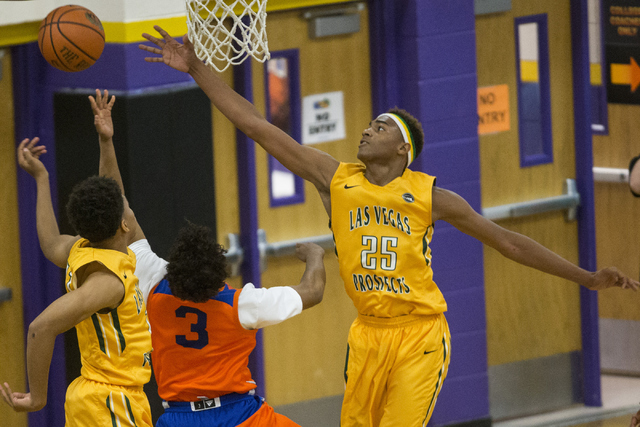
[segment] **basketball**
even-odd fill
[[[58,69],[68,72],[75,72],[85,70],[96,62],[102,53],[105,42],[104,30],[100,20],[93,12],[81,6],[73,5],[66,5],[57,8],[50,12],[40,25],[38,37],[38,43],[41,53],[48,63]]]

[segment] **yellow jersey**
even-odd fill
[[[151,373],[150,358],[152,350],[151,335],[143,295],[138,286],[138,279],[134,274],[136,263],[135,254],[127,248],[128,254],[113,250],[92,248],[88,246],[89,240],[81,239],[73,245],[69,255],[66,272],[66,291],[71,292],[77,289],[76,272],[83,266],[93,262],[99,262],[116,275],[124,283],[125,293],[122,303],[116,308],[105,314],[95,313],[75,326],[77,332],[82,364],[81,375],[88,380],[124,386],[142,386],[150,380]]]
[[[340,272],[346,291],[361,315],[388,318],[411,314],[418,315],[430,315],[445,312],[447,308],[443,295],[434,282],[429,244],[433,233],[432,208],[432,190],[436,177],[406,169],[402,175],[383,187],[371,183],[364,177],[365,167],[359,164],[341,163],[333,177],[330,188],[331,200],[331,227],[334,237]]]

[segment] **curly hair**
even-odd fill
[[[421,152],[423,148],[424,142],[424,132],[421,123],[415,117],[405,110],[395,107],[396,108],[388,109],[387,113],[395,114],[401,117],[406,123],[413,137],[416,154],[416,159]]]
[[[210,237],[210,228],[198,225],[190,223],[181,229],[169,253],[166,278],[173,295],[181,299],[198,303],[205,302],[216,295],[224,284],[227,274],[227,261],[225,256],[226,250]]]
[[[124,211],[124,200],[119,186],[115,180],[102,176],[93,176],[77,184],[73,189],[66,206],[66,210],[69,221],[77,234],[93,243],[100,242],[115,235],[121,223]]]

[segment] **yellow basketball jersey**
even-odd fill
[[[359,164],[340,163],[331,183],[331,226],[335,240],[341,276],[347,293],[353,301],[359,313],[366,316],[393,317],[410,314],[427,315],[445,312],[447,308],[443,296],[432,278],[430,243],[433,231],[432,210],[432,193],[435,177],[406,169],[402,176],[382,187],[370,183],[364,176],[365,167]]]
[[[118,307],[105,314],[95,313],[76,326],[82,363],[81,373],[84,378],[94,381],[124,386],[140,386],[146,384],[151,377],[150,356],[152,350],[151,337],[143,295],[138,286],[138,279],[134,274],[136,262],[135,254],[129,249],[127,254],[114,250],[96,249],[88,246],[88,240],[80,239],[72,248],[69,255],[66,273],[66,288],[68,293],[77,289],[76,271],[83,266],[92,262],[99,262],[115,274],[123,282],[125,289],[124,299]]]

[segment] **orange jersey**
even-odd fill
[[[164,401],[183,402],[198,401],[202,395],[210,399],[230,393],[246,393],[256,387],[248,367],[248,358],[256,344],[256,330],[246,330],[241,325],[238,316],[238,299],[241,292],[226,285],[222,289],[215,297],[203,303],[196,303],[179,299],[172,294],[167,280],[162,280],[149,294],[147,306],[149,320],[152,326],[152,339],[154,347],[153,364],[159,395]]]
[[[436,177],[406,169],[402,175],[384,186],[378,186],[371,183],[364,177],[365,167],[359,164],[340,163],[331,183],[331,226],[334,236],[340,271],[346,290],[361,315],[386,318],[410,314],[419,315],[430,315],[444,312],[447,308],[443,295],[433,280],[430,244],[433,232],[432,207],[432,190]]]

